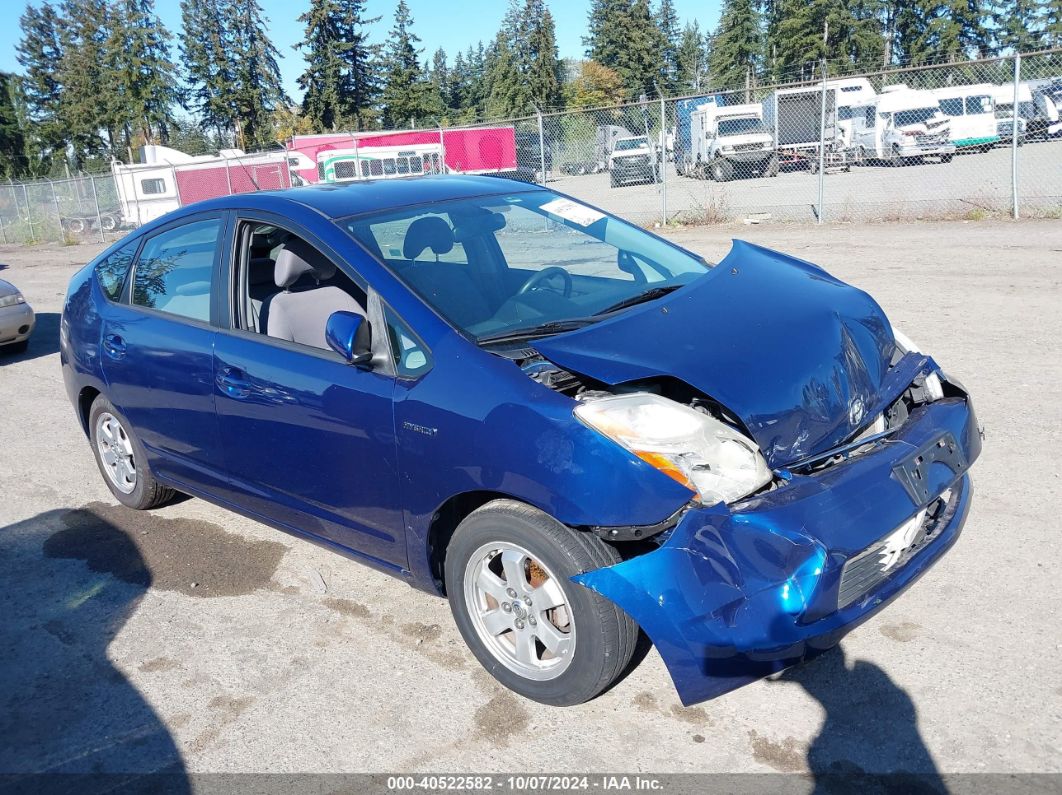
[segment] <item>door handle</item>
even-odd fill
[[[249,381],[245,379],[243,372],[237,368],[225,367],[219,371],[216,381],[218,385],[224,393],[233,398],[241,398],[245,397],[250,393],[251,385]]]
[[[106,334],[103,339],[103,348],[107,354],[116,359],[122,358],[126,352],[126,344],[122,337],[116,334]]]

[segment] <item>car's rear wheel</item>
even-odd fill
[[[157,482],[150,470],[143,447],[136,438],[127,420],[101,395],[93,402],[89,415],[90,438],[95,459],[106,484],[114,495],[122,504],[135,509],[146,509],[158,506],[173,498],[173,490]]]
[[[630,618],[611,602],[570,580],[571,576],[620,562],[617,551],[591,534],[570,529],[540,511],[511,500],[497,500],[473,512],[459,525],[447,549],[445,568],[446,587],[455,622],[469,647],[486,670],[505,686],[525,697],[547,704],[565,706],[586,702],[610,686],[626,668],[633,652],[638,629]]]

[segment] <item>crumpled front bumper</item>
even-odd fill
[[[948,397],[915,409],[903,427],[874,449],[811,475],[793,475],[780,487],[730,507],[720,505],[689,509],[660,548],[616,565],[581,574],[573,579],[616,603],[637,622],[657,646],[684,704],[707,700],[810,657],[836,644],[844,635],[877,612],[927,571],[955,542],[967,517],[972,491],[968,470],[981,450],[980,430],[968,397]],[[844,564],[899,529],[944,493],[949,502],[930,535],[900,564],[883,572],[882,579],[852,601],[839,606],[839,588]],[[955,442],[958,450],[946,463],[924,454],[942,439]],[[917,464],[921,480],[916,491],[904,474]],[[793,610],[794,593],[802,598],[797,611]]]

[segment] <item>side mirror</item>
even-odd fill
[[[344,358],[350,364],[367,369],[371,367],[372,354],[371,349],[371,325],[364,316],[353,312],[338,311],[331,314],[326,323],[325,336],[328,346]]]

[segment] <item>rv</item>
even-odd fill
[[[889,86],[871,102],[862,107],[862,112],[851,115],[856,162],[876,161],[892,165],[899,165],[926,157],[933,157],[944,163],[952,159],[956,148],[949,138],[950,119],[941,113],[939,103],[930,91],[912,90],[903,85]]]
[[[874,102],[877,95],[869,80],[864,77],[831,80],[827,81],[827,88],[836,91],[837,137],[843,150],[852,150],[854,146],[853,132],[854,128],[852,120],[853,116],[864,112],[866,106]]]
[[[1006,83],[994,87],[993,100],[995,109],[996,127],[1001,142],[1009,143],[1012,139],[1016,121],[1019,145],[1023,142],[1027,134],[1028,120],[1032,118],[1035,114],[1032,92],[1028,84],[1024,83],[1018,83],[1018,113],[1014,114],[1014,97],[1015,89],[1013,83]]]
[[[977,149],[981,151],[988,151],[1000,141],[996,122],[993,97],[996,87],[991,84],[976,84],[935,89],[931,92],[939,102],[941,112],[950,118],[950,139],[957,149]]]
[[[118,225],[136,227],[187,204],[224,195],[289,187],[302,182],[290,172],[288,153],[283,151],[246,154],[238,149],[223,149],[216,155],[193,156],[165,146],[147,145],[141,148],[140,162],[127,165],[113,160],[112,167],[119,202],[118,217],[101,218],[105,229]]]
[[[684,172],[702,179],[709,177],[717,181],[727,181],[738,175],[778,176],[779,158],[774,146],[774,139],[763,123],[763,107],[758,104],[719,106],[709,104],[702,106],[691,114],[691,148],[693,163]]]
[[[443,173],[442,148],[438,143],[407,146],[355,147],[348,149],[331,149],[318,153],[318,169],[319,181],[327,183],[399,178]]]

